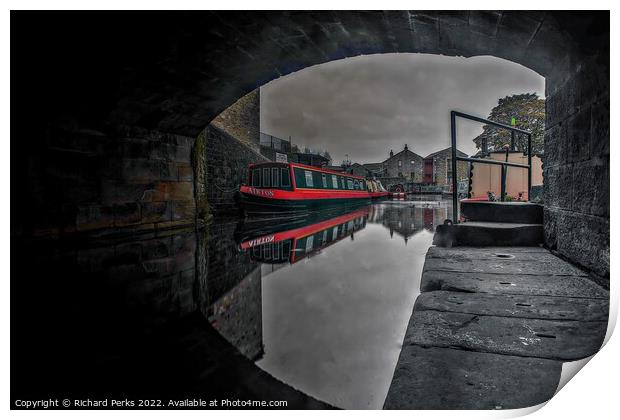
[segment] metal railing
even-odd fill
[[[458,189],[457,185],[458,181],[457,172],[457,161],[462,161],[474,163],[501,165],[501,189],[500,200],[504,202],[506,193],[506,178],[507,166],[523,168],[528,169],[528,179],[527,196],[529,201],[532,181],[532,136],[531,132],[507,125],[471,115],[456,111],[451,111],[451,133],[452,171],[453,213],[454,223],[458,223],[459,218],[458,207]],[[511,134],[511,145],[510,150],[514,150],[515,144],[515,133],[523,134],[527,136],[528,153],[528,164],[523,164],[497,160],[457,156],[456,121],[457,116],[458,117],[509,130]]]
[[[290,141],[276,137],[266,133],[260,132],[260,146],[268,147],[277,151],[285,152],[291,152],[291,145]]]

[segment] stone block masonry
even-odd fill
[[[544,173],[545,233],[545,244],[558,253],[594,273],[602,285],[609,287],[610,250],[609,231],[610,155],[609,118],[609,55],[585,59],[578,63],[566,64],[547,77],[547,93]]]
[[[191,159],[191,152],[194,142],[193,138],[132,127],[120,127],[107,134],[90,130],[58,128],[48,130],[47,139],[51,154],[46,160],[41,156],[31,170],[39,173],[35,187],[40,190],[38,207],[47,209],[50,220],[39,219],[33,232],[34,236],[100,232],[107,234],[159,230],[195,224],[194,176]],[[61,215],[61,220],[54,221],[55,215]]]
[[[248,164],[266,162],[266,158],[245,144],[213,125],[209,125],[206,130],[206,145],[205,149],[207,165],[207,180],[206,190],[207,198],[211,211],[216,214],[227,213],[234,213],[240,209],[235,202],[235,195],[240,184],[247,182]]]

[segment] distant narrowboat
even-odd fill
[[[371,202],[373,195],[377,198],[383,196],[384,191],[371,191],[367,180],[363,177],[296,163],[288,163],[270,162],[249,165],[248,185],[241,185],[238,196],[239,203],[246,213],[273,213],[309,210],[328,206],[354,204],[358,205]]]

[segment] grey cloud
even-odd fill
[[[424,156],[432,152],[449,146],[449,111],[454,109],[486,117],[501,96],[533,91],[544,97],[544,78],[531,70],[517,64],[494,57],[478,57],[470,58],[417,54],[382,54],[356,57],[311,67],[273,81],[261,88],[261,130],[283,138],[292,137],[294,143],[317,149],[328,149],[336,162],[340,162],[347,153],[354,162],[376,162],[385,159],[390,150],[399,151],[406,144],[417,153]],[[459,127],[459,148],[467,153],[474,153],[472,138],[481,132],[481,125],[462,122]]]

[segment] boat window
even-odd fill
[[[361,186],[361,190],[365,190],[367,189],[366,184],[367,183],[363,180],[361,181],[360,182]]]
[[[341,176],[339,177],[340,185],[340,189],[344,190],[345,188],[346,190],[345,182],[345,178]]]
[[[260,187],[261,185],[260,172],[261,174],[260,169],[253,169],[252,172],[252,186],[256,187]]]
[[[283,242],[282,251],[282,258],[288,258],[291,250],[291,240],[286,240],[288,241]]]
[[[359,182],[358,180],[354,180],[354,188],[355,190],[359,190],[360,188]]]
[[[290,185],[290,176],[288,168],[281,168],[281,186],[284,187],[289,187]]]
[[[336,175],[332,175],[332,185],[333,189],[338,189],[338,179]]]
[[[271,185],[271,169],[269,168],[263,168],[263,187],[270,187]]]
[[[306,186],[309,187],[313,187],[314,185],[313,180],[313,176],[312,171],[310,171],[306,170],[305,173]]]
[[[268,245],[263,245],[264,251],[264,259],[267,260],[271,260],[271,253],[272,249],[271,248],[271,244],[266,244]]]
[[[326,174],[322,174],[322,184],[323,188],[327,188],[327,179]]]
[[[311,236],[307,237],[306,242],[305,251],[306,253],[310,252],[313,248],[313,246],[314,238],[312,234]]]
[[[347,178],[347,189],[352,190],[353,190],[353,180],[349,178]]]
[[[280,185],[280,179],[279,172],[279,168],[272,168],[272,186],[275,187],[279,187]]]

